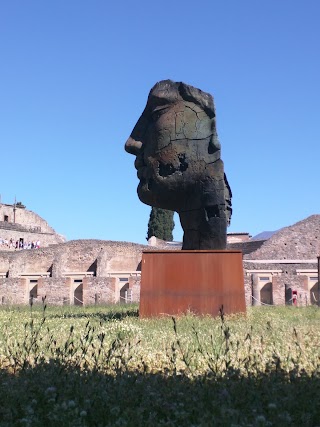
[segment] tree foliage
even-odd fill
[[[175,225],[173,218],[175,212],[159,208],[152,207],[148,224],[147,240],[154,236],[160,239],[167,241],[173,241],[173,235],[172,233]]]

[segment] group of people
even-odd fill
[[[2,246],[6,246],[10,249],[14,249],[18,250],[25,249],[30,249],[39,248],[40,246],[40,242],[39,240],[30,242],[24,241],[24,239],[14,240],[12,237],[9,241],[7,238],[1,238],[0,236],[0,245]]]

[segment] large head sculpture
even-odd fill
[[[214,102],[211,95],[184,83],[166,80],[158,83],[151,89],[146,106],[125,145],[126,151],[136,156],[135,165],[140,182],[138,186],[138,195],[141,201],[149,205],[178,212],[184,233],[183,249],[226,249],[226,228],[231,216],[231,191],[224,173],[224,166],[220,156],[220,144],[217,137]]]

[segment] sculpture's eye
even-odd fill
[[[153,121],[156,122],[161,116],[162,115],[160,111],[159,110],[157,111],[152,112],[151,116]]]
[[[161,106],[163,107],[159,107],[152,111],[154,112],[151,113],[151,117],[153,121],[154,122],[155,122],[166,112],[168,107],[167,107]]]

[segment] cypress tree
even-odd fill
[[[160,239],[167,241],[173,241],[173,236],[172,232],[174,228],[174,219],[173,221],[174,212],[160,208],[152,207],[148,224],[147,240],[154,236]]]

